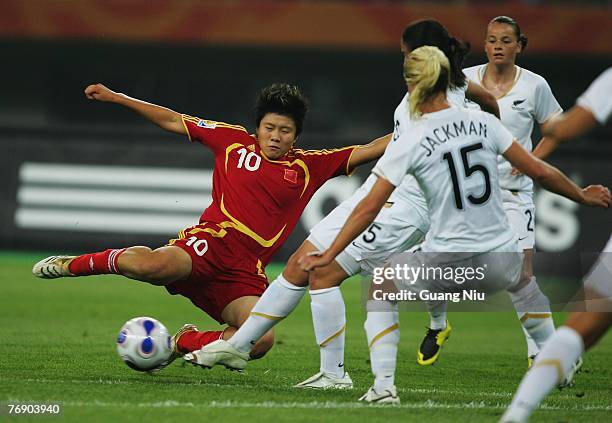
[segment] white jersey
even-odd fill
[[[419,213],[422,222],[429,221],[426,201],[416,181],[412,175],[406,175],[391,195],[388,201],[392,203],[398,203],[392,210],[393,215],[392,218],[398,220],[405,220],[409,218],[411,213]],[[408,103],[409,93],[406,93],[396,108],[394,114],[394,124],[393,141],[403,135],[411,122]],[[351,197],[343,202],[343,206],[348,206],[351,210],[355,208],[360,201],[369,193],[377,178],[374,174],[371,174],[361,186],[355,192]],[[448,100],[452,103],[462,107],[465,101],[465,92],[467,88],[467,83],[464,87],[451,90],[448,91]],[[423,232],[427,232],[429,226],[422,226],[417,228]],[[411,225],[415,219],[410,219]]]
[[[612,113],[612,67],[610,67],[592,82],[586,91],[578,99],[576,104],[591,111],[598,122],[603,125],[606,123]]]
[[[421,250],[428,252],[485,252],[495,250],[513,241],[515,237],[510,228],[503,208],[498,176],[497,157],[508,149],[512,143],[513,137],[497,118],[486,112],[453,106],[447,109],[425,115],[405,128],[404,134],[390,143],[384,154],[373,169],[373,173],[386,179],[395,186],[399,185],[407,173],[411,173],[419,183],[426,200],[431,220],[430,228]]]
[[[544,78],[528,70],[516,66],[516,73],[514,85],[505,95],[497,99],[500,111],[501,121],[512,134],[520,145],[530,152],[533,148],[531,136],[535,122],[542,123],[554,115],[560,113],[562,109],[552,93],[550,87]],[[533,182],[527,175],[511,175],[511,164],[502,157],[498,157],[500,184],[502,189],[533,192]],[[471,80],[483,86],[482,81],[487,65],[484,64],[464,69],[465,75]]]

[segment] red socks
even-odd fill
[[[102,274],[119,274],[118,265],[118,258],[125,250],[125,248],[121,249],[109,249],[102,252],[81,255],[72,260],[68,267],[71,273],[77,276],[82,276]]]
[[[183,353],[189,353],[193,351],[198,350],[204,346],[222,338],[223,332],[225,331],[207,331],[203,332],[199,331],[188,331],[179,337],[177,344],[178,350]]]

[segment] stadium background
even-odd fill
[[[465,65],[483,63],[482,42],[485,25],[495,15],[506,14],[516,18],[531,41],[519,64],[546,77],[563,108],[569,108],[593,78],[612,63],[612,9],[609,1],[445,1],[409,2],[374,0],[351,1],[143,0],[0,0],[0,199],[0,421],[5,417],[7,402],[62,403],[62,421],[249,421],[490,422],[498,420],[525,372],[525,342],[514,312],[461,313],[450,307],[454,335],[435,367],[416,366],[414,355],[427,320],[424,313],[401,313],[402,335],[396,382],[403,406],[391,408],[365,407],[354,401],[371,383],[359,282],[350,281],[341,286],[347,307],[346,362],[356,389],[345,392],[296,391],[291,385],[315,373],[320,354],[312,333],[309,301],[305,299],[294,313],[276,328],[276,345],[265,359],[252,362],[246,374],[179,366],[179,362],[153,376],[132,371],[118,359],[113,342],[122,323],[138,314],[157,317],[172,332],[188,321],[205,330],[219,326],[183,298],[169,296],[161,289],[113,275],[42,281],[30,275],[31,264],[53,252],[82,252],[133,244],[162,245],[181,228],[194,222],[209,201],[212,155],[204,148],[167,134],[125,109],[84,99],[85,85],[99,81],[118,91],[186,113],[245,125],[252,131],[252,105],[258,89],[277,80],[299,84],[311,100],[311,111],[300,145],[310,148],[325,148],[365,142],[391,130],[391,114],[404,93],[399,48],[400,32],[409,21],[424,17],[437,17],[457,36],[472,42],[472,52]],[[538,250],[558,254],[600,250],[612,227],[610,212],[588,210],[541,191],[537,205]],[[587,357],[576,388],[552,394],[534,416],[534,421],[608,421],[612,407],[610,389],[611,338],[607,336]],[[559,149],[551,160],[580,182],[611,184],[612,133],[609,125]],[[309,227],[358,186],[367,173],[365,169],[352,178],[331,181],[311,205],[268,273],[272,280],[282,268],[282,262],[304,238]],[[543,289],[560,278],[543,276],[563,273],[567,257],[555,258],[545,271],[536,270]],[[563,312],[554,314],[557,325],[565,319]]]
[[[212,156],[207,150],[156,128],[133,113],[113,105],[89,102],[82,93],[88,83],[101,82],[113,89],[191,115],[240,124],[254,131],[252,107],[257,90],[275,80],[299,84],[311,101],[311,110],[299,145],[309,148],[325,148],[363,143],[392,130],[392,112],[405,91],[401,75],[400,34],[407,22],[422,17],[437,17],[458,37],[470,42],[473,49],[465,65],[483,63],[483,32],[490,18],[503,13],[515,17],[530,41],[518,64],[546,77],[561,105],[567,109],[595,76],[612,63],[612,13],[608,2],[573,2],[501,1],[494,2],[304,1],[261,1],[128,0],[35,1],[3,0],[0,18],[0,50],[3,55],[0,110],[2,197],[0,249],[23,250],[85,251],[139,244],[161,246],[180,229],[194,223],[210,200]],[[604,245],[611,222],[609,213],[588,209],[543,192],[537,194],[537,246],[540,251],[560,252],[597,251]],[[580,183],[611,183],[611,127],[592,132],[581,141],[563,146],[551,160]],[[350,195],[368,173],[364,169],[354,177],[334,180],[315,198],[276,260],[283,261],[305,237],[307,229],[319,221],[337,202]]]

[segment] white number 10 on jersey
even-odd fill
[[[244,167],[246,169],[250,171],[255,171],[259,168],[261,161],[261,157],[254,152],[249,152],[246,148],[242,148],[236,152],[240,155],[237,167],[240,168]]]

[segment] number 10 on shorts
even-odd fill
[[[207,252],[208,248],[208,243],[205,239],[198,240],[198,238],[192,235],[186,243],[186,245],[192,247],[198,256],[202,256]]]

